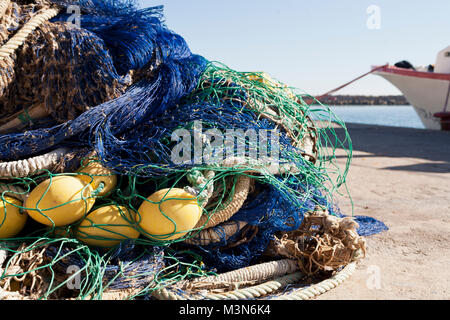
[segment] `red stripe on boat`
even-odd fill
[[[422,72],[416,71],[409,69],[405,69],[392,66],[386,66],[377,71],[382,72],[396,74],[406,76],[421,78],[424,78],[438,80],[443,80],[450,81],[450,74],[437,73],[429,72]],[[373,67],[373,69],[377,68],[379,67]]]

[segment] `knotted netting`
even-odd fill
[[[233,271],[283,256],[270,254],[268,249],[277,236],[299,230],[304,223],[304,217],[319,212],[341,217],[333,196],[345,182],[352,156],[351,140],[344,124],[326,106],[309,106],[305,99],[310,98],[262,73],[240,72],[192,53],[183,38],[167,28],[163,21],[162,7],[139,9],[133,1],[1,1],[0,5],[0,107],[4,114],[0,124],[0,162],[1,192],[0,235],[4,258],[0,262],[0,286],[3,292],[36,299],[76,298],[85,299],[152,297],[154,293],[172,285],[218,272]],[[333,239],[332,247],[341,246],[348,259],[334,265],[336,270],[356,259],[356,252],[365,249],[351,225],[348,238]],[[80,27],[70,23],[74,4],[79,11]],[[344,150],[346,161],[341,166],[336,159],[336,149]],[[336,127],[345,131],[344,140],[337,136]],[[303,258],[288,256],[302,264]]]

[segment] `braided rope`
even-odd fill
[[[6,12],[7,9],[10,3],[10,1],[8,0],[0,0],[0,18],[2,18]]]
[[[23,45],[27,37],[38,27],[44,22],[49,20],[54,17],[58,14],[58,9],[52,8],[50,9],[46,9],[40,10],[43,12],[38,14],[32,18],[5,44],[0,48],[0,60],[10,57],[21,45]]]
[[[0,58],[0,97],[3,96],[5,88],[12,82],[15,75],[14,68],[14,62],[11,58],[5,59]],[[10,0],[0,0],[0,23],[1,23],[10,5]],[[1,39],[4,37],[0,37],[2,42],[7,39]]]
[[[268,279],[284,276],[287,274],[292,274],[298,270],[298,265],[295,260],[285,259],[284,260],[274,261],[244,268],[215,276],[205,277],[200,278],[189,281],[179,282],[176,288],[182,288],[190,291],[211,290],[231,287],[235,289],[241,286],[251,284],[260,283]],[[176,290],[181,293],[181,290],[164,288],[154,292],[153,295],[160,300],[174,300],[195,299],[205,299],[204,295],[195,294],[187,295],[173,293]],[[253,292],[259,292],[261,295],[265,289],[264,288],[260,289],[260,284]],[[247,291],[252,292],[252,287]]]
[[[240,282],[260,282],[270,278],[279,277],[288,274],[290,274],[298,270],[298,265],[295,260],[285,259],[284,260],[274,261],[240,269],[215,276],[205,277],[195,279],[185,284],[185,288],[196,288],[201,287],[202,289],[209,288],[229,287],[231,285],[235,285]]]
[[[234,235],[241,231],[247,224],[246,222],[238,221],[228,221],[216,227],[220,230],[217,230],[215,228],[211,228],[203,230],[193,237],[186,240],[184,243],[189,245],[206,246],[212,244],[220,243],[223,241],[227,241]]]
[[[235,191],[232,201],[222,210],[215,213],[210,217],[203,215],[195,228],[203,228],[208,229],[216,226],[228,220],[235,214],[239,211],[247,198],[250,188],[251,178],[247,176],[243,175],[241,177],[240,175],[236,184]]]
[[[15,79],[15,75],[13,54],[19,47],[25,43],[27,37],[38,27],[44,22],[51,19],[58,14],[58,9],[41,9],[38,14],[33,17],[10,39],[2,46],[0,48],[0,96],[4,95],[4,91],[11,83]],[[0,17],[4,15],[10,3],[9,1],[1,0],[0,5]]]
[[[0,163],[0,179],[3,178],[18,177],[16,178],[27,177],[37,173],[43,170],[50,170],[56,166],[63,156],[64,157],[69,151],[65,148],[60,148],[58,149],[43,155],[31,158],[26,160],[22,160],[7,162]]]
[[[295,283],[302,279],[304,276],[302,273],[298,272],[296,273],[290,274],[274,280],[266,282],[262,284],[255,286],[238,290],[233,291],[221,294],[207,294],[204,299],[211,300],[245,300],[259,298],[273,293],[288,285]]]
[[[296,272],[256,286],[219,294],[211,293],[191,295],[180,290],[169,290],[165,288],[154,292],[153,295],[156,299],[165,300],[245,300],[261,298],[277,291],[284,287],[297,284],[300,279],[304,277],[304,273]],[[266,299],[281,300],[308,300],[319,296],[337,287],[350,277],[356,269],[356,263],[354,262],[348,265],[331,278],[306,288],[297,289],[287,293],[270,297],[266,297]]]

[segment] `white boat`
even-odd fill
[[[373,67],[374,73],[386,79],[399,89],[414,108],[427,129],[438,130],[444,129],[444,122],[448,123],[450,119],[450,46],[439,52],[434,68],[432,66],[422,67],[407,66],[392,66],[388,65],[384,66]]]

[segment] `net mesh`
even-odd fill
[[[62,146],[75,150],[88,148],[96,154],[81,160],[78,171],[65,168],[60,172],[46,170],[24,178],[3,177],[0,231],[6,230],[13,216],[30,216],[23,230],[0,243],[9,255],[0,278],[0,287],[39,299],[75,298],[80,299],[100,299],[107,294],[124,298],[149,298],[152,292],[179,281],[244,267],[260,262],[275,233],[295,231],[299,228],[306,213],[317,210],[326,210],[332,215],[341,215],[333,198],[345,182],[352,156],[351,140],[344,124],[326,106],[306,103],[310,97],[261,73],[239,72],[191,53],[183,38],[169,30],[162,21],[162,8],[137,9],[130,1],[76,1],[81,10],[81,29],[68,25],[65,10],[32,36],[16,56],[12,68],[18,73],[25,71],[30,75],[2,88],[0,108],[12,116],[19,110],[34,107],[38,101],[48,112],[44,118],[36,119],[0,136],[0,158],[4,161],[28,158]],[[200,223],[187,227],[170,212],[174,205],[199,209],[203,218]],[[143,204],[158,209],[163,232],[153,232],[154,222],[149,228],[145,223],[148,213],[143,208]],[[216,216],[226,214],[227,223],[205,228]],[[73,1],[39,1],[41,5],[57,5],[66,9]],[[336,152],[344,149],[346,161],[343,167],[337,162]],[[53,63],[38,62],[38,55],[53,56]],[[345,139],[338,139],[335,127],[344,128]],[[17,97],[27,100],[27,105],[12,105]],[[61,55],[49,49],[51,43],[58,43]],[[243,191],[240,182],[243,177],[252,181]],[[211,239],[198,242],[206,228]],[[164,189],[160,198],[148,197]],[[48,74],[44,81],[36,83],[41,74]],[[25,203],[16,201],[24,195],[29,195]],[[36,93],[42,88],[46,90],[43,96]],[[18,6],[13,3],[8,16]],[[92,164],[97,164],[100,172],[92,169]],[[70,190],[64,186],[81,184]],[[2,23],[12,23],[7,18]]]

